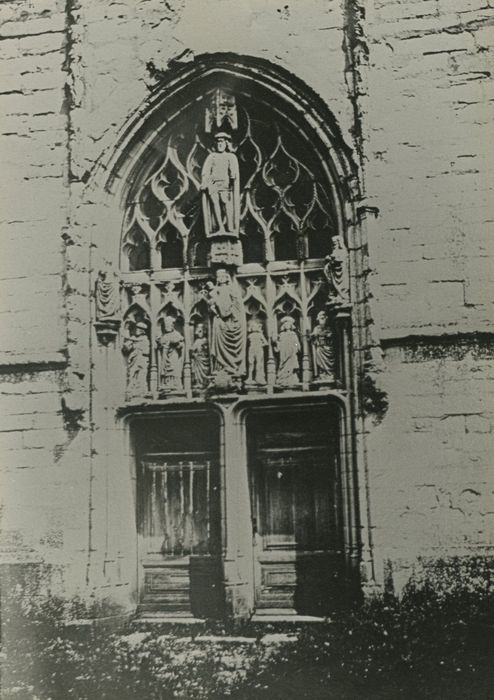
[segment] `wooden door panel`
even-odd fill
[[[158,610],[170,613],[191,615],[190,593],[189,559],[187,557],[176,561],[169,561],[165,563],[162,558],[155,562],[147,561],[144,565],[144,590],[141,597],[141,610]]]
[[[343,578],[342,560],[339,554],[316,553],[318,554],[299,554],[289,561],[280,561],[280,555],[259,561],[259,582],[256,593],[256,609],[289,609],[301,614],[326,615],[339,606],[339,600],[342,594],[341,585]]]
[[[181,556],[210,553],[213,544],[210,540],[212,535],[211,520],[216,511],[212,503],[218,490],[215,480],[217,465],[207,458],[174,462],[168,455],[153,455],[142,460],[141,468],[144,494],[142,501],[142,532],[148,554],[160,553],[166,556]]]
[[[255,526],[255,581],[257,609],[282,609],[307,614],[326,615],[333,606],[338,583],[342,574],[341,535],[338,500],[337,445],[321,411],[297,413],[293,411],[250,422],[249,457]]]
[[[139,559],[139,589],[141,610],[158,610],[179,615],[213,615],[212,605],[207,601],[214,601],[219,613],[218,593],[221,589],[221,569],[219,562],[221,547],[219,442],[219,419],[213,412],[171,410],[155,416],[140,416],[132,422],[133,441],[136,457],[137,499],[137,520]],[[200,588],[204,591],[202,599],[198,592]]]
[[[217,463],[204,455],[194,455],[194,459],[177,460],[176,455],[145,455],[141,462],[141,473],[144,492],[141,502],[141,534],[140,539],[144,572],[140,610],[157,610],[180,615],[213,616],[214,610],[218,611],[221,582],[219,559],[219,472]]]

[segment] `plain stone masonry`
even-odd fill
[[[369,163],[367,168],[370,198],[381,211],[378,239],[369,242],[375,251],[380,288],[379,302],[384,337],[414,333],[468,332],[486,329],[492,324],[494,293],[492,278],[492,150],[490,132],[493,116],[492,98],[494,87],[492,72],[493,10],[483,3],[440,2],[433,10],[432,3],[377,3],[369,27],[371,46],[371,68],[369,72]]]
[[[390,406],[380,425],[367,418],[360,432],[367,445],[368,528],[373,547],[375,584],[381,585],[388,562],[412,562],[418,555],[491,552],[494,532],[493,449],[494,394],[493,305],[493,192],[491,130],[493,103],[492,59],[494,10],[480,1],[337,3],[331,0],[273,3],[260,0],[245,3],[222,0],[126,0],[104,3],[93,0],[7,0],[0,5],[0,147],[4,172],[0,188],[0,401],[1,517],[0,562],[41,561],[63,569],[65,591],[109,596],[131,606],[135,574],[128,552],[132,550],[132,498],[111,461],[112,442],[122,439],[117,429],[106,443],[100,436],[108,416],[92,404],[92,399],[115,388],[91,385],[95,347],[89,332],[92,258],[111,259],[119,245],[120,225],[93,184],[130,120],[155,87],[153,68],[165,72],[174,61],[185,65],[197,55],[222,52],[264,58],[294,74],[323,98],[338,122],[344,142],[360,166],[361,207],[379,214],[367,228],[368,267],[360,272],[371,290],[372,321],[384,351],[378,380]],[[360,16],[362,64],[352,65],[348,26]]]

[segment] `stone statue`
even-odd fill
[[[263,385],[266,384],[265,363],[265,349],[268,343],[264,335],[262,323],[257,319],[252,319],[249,324],[248,333],[248,371],[247,382],[251,384]]]
[[[314,373],[315,378],[319,380],[326,380],[330,381],[334,380],[335,356],[332,331],[329,325],[327,313],[322,309],[317,315],[317,324],[313,330],[310,337],[312,346]]]
[[[229,234],[238,238],[239,234],[240,208],[239,175],[238,161],[236,155],[231,152],[231,136],[225,132],[218,132],[215,136],[215,151],[207,156],[202,171],[203,208],[206,237]]]
[[[324,272],[330,286],[330,300],[340,304],[348,304],[349,300],[349,277],[348,252],[344,244],[342,236],[338,235],[331,238],[332,250],[330,255],[325,258],[326,264],[324,268]]]
[[[163,390],[172,393],[182,393],[184,389],[182,379],[184,359],[183,346],[184,348],[184,339],[182,335],[175,327],[175,319],[171,316],[166,316],[164,320],[164,332],[157,341],[157,345],[160,356],[160,385]]]
[[[191,363],[192,381],[194,388],[202,389],[206,388],[209,380],[210,368],[208,341],[206,335],[205,327],[203,323],[197,323],[194,330],[194,340],[191,349]]]
[[[216,284],[209,283],[209,302],[213,315],[213,319],[210,350],[213,362],[213,372],[218,373],[225,373],[232,378],[238,379],[245,374],[246,323],[245,318],[245,312],[238,288],[234,285],[230,273],[226,270],[221,268],[216,271]]]
[[[117,337],[120,326],[120,298],[118,277],[114,273],[107,271],[100,271],[95,286],[95,328],[99,341],[105,345],[107,345]]]
[[[115,274],[104,271],[99,271],[95,289],[96,311],[96,319],[99,321],[109,319],[117,319],[120,309],[120,300],[118,279]]]
[[[293,318],[289,316],[285,316],[281,320],[279,335],[275,345],[277,351],[279,355],[278,369],[276,377],[277,384],[283,386],[291,386],[298,383],[299,379],[298,374],[300,367],[299,355],[301,350],[299,338],[295,329],[295,322]]]
[[[150,343],[148,335],[148,328],[146,324],[141,322],[137,322],[133,334],[126,335],[123,340],[122,351],[127,359],[127,392],[129,396],[139,396],[148,393],[148,378],[150,354]]]

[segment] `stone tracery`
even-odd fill
[[[146,334],[150,344],[148,378],[149,391],[155,396],[192,395],[203,392],[274,391],[331,387],[338,381],[338,344],[342,343],[335,319],[342,308],[349,309],[348,255],[338,225],[332,191],[315,156],[288,123],[269,113],[269,109],[225,90],[214,89],[193,104],[164,132],[162,157],[149,163],[128,196],[121,249],[128,272],[123,274],[123,287],[131,303],[145,280],[150,322]],[[133,397],[140,393],[128,388],[127,395]]]

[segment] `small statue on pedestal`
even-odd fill
[[[168,393],[183,393],[184,389],[182,379],[184,359],[183,351],[184,339],[180,332],[175,327],[175,319],[171,316],[166,316],[164,320],[164,332],[157,341],[158,351],[160,355],[160,385],[162,390]]]
[[[293,386],[299,382],[300,361],[299,357],[301,350],[299,338],[295,328],[295,322],[293,318],[289,316],[285,316],[281,319],[279,336],[275,344],[276,349],[279,355],[278,368],[276,378],[276,383],[280,386]]]
[[[191,349],[191,361],[192,383],[194,388],[201,389],[205,389],[209,381],[210,367],[208,343],[204,323],[196,323],[194,331],[194,340]]]
[[[325,258],[326,264],[324,268],[324,272],[330,286],[329,299],[332,304],[341,305],[347,305],[349,302],[349,277],[348,252],[344,244],[342,236],[338,235],[331,238],[332,250],[330,255]]]
[[[120,307],[119,285],[117,276],[113,273],[106,271],[100,271],[96,283],[95,293],[96,305],[96,317],[98,321],[106,319],[113,319],[118,318]]]
[[[313,356],[314,376],[317,381],[334,382],[335,356],[333,338],[333,334],[329,325],[328,318],[326,311],[322,310],[317,315],[317,324],[313,330],[310,337],[312,346]]]
[[[99,272],[95,287],[95,300],[96,314],[95,327],[98,338],[103,344],[107,344],[116,338],[120,325],[120,299],[119,282],[117,276],[111,272],[107,270]]]
[[[268,342],[264,335],[263,328],[261,321],[257,319],[252,319],[249,324],[248,333],[248,374],[246,383],[252,385],[266,385],[265,360],[265,352]]]
[[[203,212],[206,237],[212,239],[211,244],[210,258],[212,263],[221,263],[227,265],[237,265],[242,263],[242,248],[239,240],[240,224],[240,206],[239,169],[237,157],[231,150],[231,136],[225,132],[218,132],[215,136],[215,150],[207,156],[203,166],[201,177],[201,185],[203,192]]]
[[[127,360],[127,392],[128,396],[142,396],[148,393],[148,380],[150,353],[150,343],[148,335],[148,328],[146,324],[142,322],[136,322],[134,332],[124,337],[122,347],[122,351]]]

